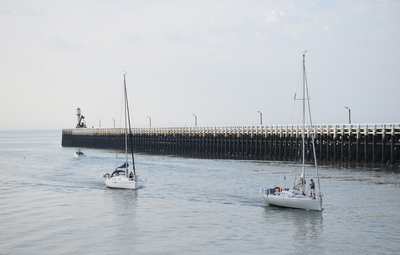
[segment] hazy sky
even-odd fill
[[[307,0],[286,1],[190,0],[151,1],[119,0],[106,1],[0,0],[0,110],[0,130],[29,129],[51,129],[74,128],[76,124],[75,109],[80,107],[89,127],[98,127],[100,118],[102,127],[113,127],[113,117],[120,123],[123,80],[123,73],[127,71],[127,84],[134,127],[147,127],[151,116],[152,127],[193,126],[196,113],[199,126],[230,125],[259,125],[259,111],[263,112],[263,124],[298,124],[297,103],[293,99],[295,92],[299,93],[303,51],[307,49],[306,64],[314,124],[346,124],[348,120],[347,106],[351,109],[352,123],[400,123],[400,1],[383,0],[341,1]]]

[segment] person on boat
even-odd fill
[[[133,179],[133,173],[131,171],[129,177],[131,179]]]
[[[310,188],[311,192],[310,193],[310,197],[315,197],[315,182],[314,184],[313,179],[310,179]]]

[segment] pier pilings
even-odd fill
[[[262,126],[229,126],[195,127],[147,128],[132,128],[134,150],[140,152],[176,154],[189,154],[203,156],[240,158],[254,158],[270,160],[291,161],[300,160],[302,156],[302,134],[300,125],[266,125]],[[319,161],[360,162],[367,162],[396,164],[400,163],[400,124],[364,124],[362,125],[319,125],[307,126],[305,134],[306,146],[306,160],[311,161],[313,152],[312,137],[314,135],[315,152]],[[75,129],[62,129],[62,146],[71,147],[109,149],[123,150],[125,145],[124,140],[125,129],[119,128],[79,128]]]

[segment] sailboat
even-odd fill
[[[110,188],[131,189],[137,189],[137,183],[138,177],[135,170],[132,136],[130,121],[129,109],[127,93],[126,82],[126,72],[124,75],[124,105],[125,111],[125,162],[121,166],[117,167],[111,175],[107,173],[103,175],[106,186]],[[132,170],[129,174],[128,151],[128,136],[129,134],[130,147],[131,151],[132,163]]]
[[[305,123],[306,107],[306,101],[308,102],[308,106],[310,121],[310,128],[312,127],[311,114],[309,102],[308,90],[305,66],[305,51],[303,54],[303,75],[302,98],[302,121],[302,168],[301,175],[296,179],[292,188],[282,188],[277,186],[267,189],[261,189],[262,196],[265,201],[271,205],[292,208],[322,211],[322,194],[320,188],[320,182],[316,157],[314,141],[314,136],[312,136],[313,153],[316,173],[317,185],[313,182],[312,178],[310,181],[310,194],[307,194],[306,190],[305,161],[306,148],[305,141],[305,131],[306,127]],[[315,192],[316,185],[319,191]]]

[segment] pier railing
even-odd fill
[[[261,158],[276,160],[297,160],[301,158],[301,139],[302,129],[301,125],[263,125],[259,126],[233,126],[187,127],[133,128],[132,131],[135,151],[158,152],[177,154],[204,154],[234,157]],[[329,125],[320,125],[306,126],[305,134],[307,150],[306,158],[311,161],[312,151],[311,136],[314,135],[317,158],[328,161],[355,161],[391,163],[400,163],[400,124],[376,124],[342,125],[331,124]],[[63,129],[62,146],[116,149],[124,149],[124,128],[79,128],[77,129]]]

